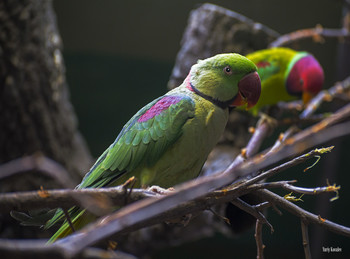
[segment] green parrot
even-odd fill
[[[231,53],[229,54],[220,54],[204,60],[199,60],[191,69],[187,77],[181,85],[151,102],[136,113],[126,124],[115,140],[99,158],[76,188],[96,188],[121,185],[132,176],[137,177],[135,187],[143,187],[156,185],[167,188],[198,176],[209,153],[217,142],[223,131],[228,120],[229,108],[244,105],[252,107],[256,104],[260,96],[261,85],[256,66],[248,59],[238,54]],[[79,229],[95,219],[96,217],[90,213],[77,207],[73,207],[68,211],[75,229]],[[72,231],[66,220],[48,242],[53,242],[57,239],[69,235]],[[64,213],[58,209],[55,215],[45,226],[47,228],[64,219]]]
[[[266,105],[273,105],[280,101],[288,101],[295,100],[301,97],[304,104],[305,104],[322,89],[324,78],[323,70],[320,64],[312,55],[307,52],[300,52],[287,48],[280,47],[257,51],[246,56],[249,59],[255,63],[258,69],[258,73],[261,79],[261,97],[257,103],[251,111],[253,115],[257,115],[259,110]]]

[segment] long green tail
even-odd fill
[[[74,209],[77,211],[76,212],[72,214],[77,214],[71,217],[73,218],[71,220],[75,230],[79,230],[80,229],[84,226],[96,219],[96,216],[93,215],[85,210],[79,210],[76,208],[73,208],[70,210]],[[49,239],[48,244],[55,242],[58,239],[63,238],[73,233],[73,232],[66,219],[65,221],[62,225],[53,236]],[[48,227],[52,226],[50,224]],[[63,215],[64,215],[62,211],[61,211]],[[72,215],[71,213],[68,214]],[[56,223],[55,221],[53,224]]]

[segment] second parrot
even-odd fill
[[[322,89],[324,78],[323,70],[321,66],[314,56],[307,52],[300,52],[287,48],[280,48],[282,47],[262,50],[249,54],[246,57],[255,63],[258,69],[258,73],[261,79],[261,97],[256,105],[250,110],[255,116],[261,108],[268,105],[273,105],[280,101],[289,101],[301,98],[305,104]]]

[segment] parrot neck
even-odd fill
[[[228,107],[229,105],[233,100],[224,101],[224,102],[207,95],[198,90],[190,81],[189,83],[189,87],[186,88],[188,88],[195,93],[201,97],[207,100],[217,106],[223,109],[229,108]]]
[[[217,106],[223,109],[226,109],[233,100],[230,100],[223,102],[210,96],[203,93],[196,88],[190,81],[190,72],[189,74],[185,80],[185,84],[186,88],[203,98],[207,100]]]

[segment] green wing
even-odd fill
[[[184,96],[168,96],[166,95],[155,100],[143,108],[128,121],[114,142],[99,158],[84,178],[77,188],[102,187],[106,186],[125,173],[133,170],[140,165],[152,166],[162,155],[182,134],[182,128],[186,121],[194,117],[195,109],[195,103],[190,97]],[[57,222],[65,218],[62,211],[58,210],[56,214],[44,227],[49,228]],[[62,237],[60,234],[66,233],[69,227],[66,221],[50,241],[54,241],[58,237]],[[81,211],[74,207],[69,210],[73,223],[82,215]]]
[[[247,55],[246,57],[255,63],[258,69],[258,73],[260,77],[262,82],[276,75],[283,78],[289,63],[292,59],[297,53],[297,52],[291,49],[287,48],[272,48],[270,49],[260,50]]]
[[[105,151],[82,181],[78,188],[97,187],[102,187],[107,185],[125,173],[133,170],[142,163],[148,166],[153,165],[160,157],[182,134],[182,127],[188,119],[193,118],[194,114],[195,105],[192,99],[186,96],[164,96],[155,100],[143,108],[134,116],[129,121],[124,127],[113,144]],[[147,119],[148,112],[152,114],[152,110],[159,113]],[[163,107],[167,100],[171,104],[166,108]],[[144,115],[146,115],[146,119],[139,120]],[[162,107],[164,109],[159,112]]]
[[[255,63],[257,67],[257,71],[260,77],[262,83],[263,82],[274,75],[278,74],[281,68],[279,60],[272,57],[268,55],[264,55],[264,51],[262,54],[258,52],[259,53],[254,53],[246,56],[248,58]]]

